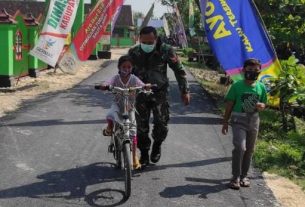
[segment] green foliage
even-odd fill
[[[193,53],[196,52],[193,48],[183,48],[183,51],[182,49],[184,57],[187,57],[192,56]]]
[[[296,101],[300,102],[304,99],[305,95],[305,67],[302,65],[298,64],[298,60],[295,56],[291,56],[288,60],[282,60],[281,63],[282,69],[281,73],[278,78],[279,79],[274,80],[271,86],[271,88],[274,94],[279,94],[285,103],[292,103]]]
[[[259,10],[268,31],[271,37],[280,59],[285,59],[289,57],[293,51],[296,52],[297,58],[298,56],[303,64],[305,61],[305,24],[304,20],[305,16],[305,0],[254,0]]]
[[[254,155],[254,159],[255,165],[265,171],[278,168],[286,169],[287,172],[291,175],[295,174],[298,176],[305,176],[305,170],[303,167],[305,163],[303,159],[304,154],[304,150],[300,146],[294,145],[288,142],[288,143],[282,141],[274,140],[262,140],[257,143],[256,147],[256,151]]]
[[[282,60],[281,63],[282,69],[281,73],[277,79],[271,81],[271,95],[277,95],[280,99],[280,108],[282,119],[283,128],[287,131],[289,126],[289,114],[287,109],[297,106],[305,106],[305,66],[298,64],[298,59],[295,58],[295,56],[291,56],[288,60]]]
[[[273,110],[266,109],[260,113],[260,137],[265,140],[273,140],[276,136],[278,139],[282,139],[282,137],[285,133],[281,130],[281,125],[282,125],[278,117],[280,117],[280,112]]]
[[[299,180],[304,179],[305,173],[305,135],[304,131],[290,131],[286,132],[280,127],[282,122],[278,119],[280,112],[272,109],[268,109],[260,113],[261,120],[259,136],[254,156],[254,162],[256,166],[265,171],[270,171],[275,172],[284,176],[292,178],[297,176]],[[299,123],[298,127],[304,128],[305,124],[304,121]]]

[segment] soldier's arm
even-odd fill
[[[179,88],[182,94],[185,94],[189,92],[189,87],[186,74],[185,69],[178,56],[172,47],[168,47],[167,49],[167,53],[168,55],[167,60],[169,67],[173,70],[177,81],[179,86]]]

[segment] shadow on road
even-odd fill
[[[181,116],[172,116],[171,115],[169,124],[188,124],[195,125],[193,124],[203,125],[201,124],[208,125],[219,125],[221,124],[223,120],[222,118],[214,117],[199,117]]]
[[[163,170],[169,168],[175,168],[184,167],[188,168],[195,167],[204,166],[218,163],[231,161],[231,157],[225,157],[221,158],[214,158],[205,160],[201,160],[190,162],[174,164],[162,165],[157,165],[151,164],[148,166],[142,171],[141,172],[143,173],[151,171]]]
[[[36,176],[43,181],[22,186],[5,189],[0,191],[0,199],[21,197],[40,198],[46,198],[50,199],[63,198],[68,200],[84,198],[87,203],[92,206],[116,206],[125,202],[124,191],[117,189],[102,189],[92,192],[88,195],[86,195],[86,188],[92,185],[109,182],[124,182],[123,179],[122,171],[115,169],[115,165],[111,163],[95,163],[90,165],[61,171],[54,171]]]
[[[217,193],[224,190],[229,189],[226,185],[226,183],[230,180],[228,179],[212,180],[200,178],[196,178],[186,177],[187,182],[188,181],[195,182],[199,182],[206,183],[206,185],[199,185],[189,184],[181,186],[169,187],[165,188],[161,193],[160,191],[160,196],[167,198],[173,198],[180,197],[184,195],[195,195],[199,194],[199,198],[207,199],[208,197],[207,196],[208,194]],[[213,184],[215,185],[210,185]]]
[[[35,127],[45,127],[61,125],[78,125],[99,124],[105,124],[106,120],[102,118],[101,119],[93,120],[72,121],[65,121],[62,119],[55,119],[34,121],[18,123],[4,124],[1,126],[8,126],[12,127],[16,126],[21,127],[28,127],[26,126]],[[214,125],[221,124],[222,120],[222,119],[215,117],[196,117],[176,116],[172,116],[171,118],[170,116],[170,120],[169,124],[192,124],[192,125],[196,124],[200,125],[201,124],[210,125]]]
[[[91,206],[103,207],[104,206],[115,206],[120,205],[125,202],[124,191],[117,189],[100,189],[91,193],[86,196],[86,188],[93,185],[109,182],[123,182],[123,178],[122,171],[115,169],[115,165],[111,163],[95,163],[90,165],[61,171],[54,171],[36,176],[43,181],[26,185],[5,189],[0,191],[0,199],[21,197],[40,198],[48,198],[50,199],[63,198],[67,200],[84,198],[85,201]],[[137,172],[142,174],[149,171],[162,170],[169,168],[190,167],[194,167],[207,165],[230,161],[232,157],[224,157],[222,158],[218,158],[175,164],[171,164],[159,166],[150,166],[139,172]],[[168,197],[173,196],[178,197],[182,193],[198,193],[198,188],[202,189],[202,186],[187,185],[185,186],[179,186],[174,189],[169,188],[164,190],[160,195],[164,197]],[[213,181],[215,183],[221,182],[216,186],[206,186],[207,190],[203,191],[202,193],[206,192],[210,193],[224,189],[222,181]],[[190,177],[186,179],[193,181]]]
[[[48,120],[43,120],[27,122],[20,123],[6,124],[2,125],[5,126],[11,126],[9,127],[16,126],[26,126],[37,127],[41,127],[46,126],[46,127],[50,126],[63,125],[78,125],[97,124],[101,124],[106,123],[106,120],[99,119],[97,120],[92,120],[74,121],[65,121],[62,119],[52,119]]]
[[[217,114],[221,113],[217,107],[214,101],[209,95],[208,93],[204,91],[202,87],[200,87],[196,81],[189,81],[190,92],[191,96],[191,101],[189,106],[185,107],[182,102],[181,97],[181,95],[178,89],[179,88],[177,82],[173,81],[170,81],[170,85],[169,90],[170,88],[169,100],[171,115],[179,115],[209,113]]]
[[[95,90],[94,87],[95,84],[89,85],[91,84],[80,84],[82,85],[78,85],[69,91],[71,92],[63,95],[63,98],[66,99],[70,100],[71,102],[77,106],[97,107],[110,108],[111,105],[113,101],[112,102],[113,96],[111,93],[107,91]],[[96,84],[100,84],[102,83],[98,83]]]

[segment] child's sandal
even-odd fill
[[[234,179],[232,180],[231,180],[229,184],[229,188],[236,190],[239,190],[240,188],[240,183],[238,179]]]
[[[104,130],[103,128],[103,135],[106,136],[111,136],[112,135],[112,131],[107,129],[106,127]]]
[[[240,186],[243,187],[250,187],[250,182],[249,178],[244,178],[240,180]]]

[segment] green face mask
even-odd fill
[[[141,48],[145,53],[149,53],[153,51],[155,47],[155,44],[150,45],[142,43],[141,44]]]

